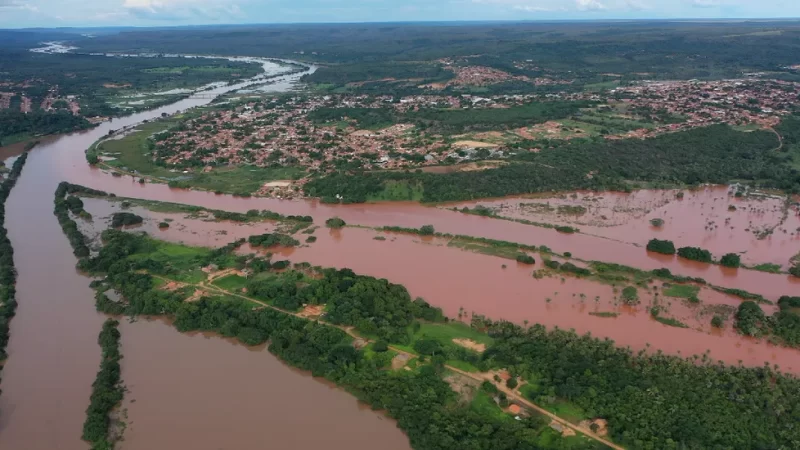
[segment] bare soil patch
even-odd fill
[[[453,338],[453,342],[458,345],[477,352],[482,353],[486,350],[486,345],[482,343],[478,343],[470,339],[458,338]]]

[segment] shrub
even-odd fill
[[[523,253],[516,255],[516,261],[517,261],[524,264],[535,264],[535,259],[531,256]]]
[[[378,339],[373,345],[372,349],[376,352],[383,353],[381,352],[386,352],[388,349],[388,342],[382,339]]]
[[[143,218],[135,214],[127,212],[117,212],[112,215],[111,228],[117,228],[123,226],[135,225],[143,223]]]
[[[518,385],[517,379],[514,377],[507,379],[506,386],[510,389],[515,389]]]
[[[712,318],[711,323],[711,325],[716,328],[722,328],[724,325],[724,321],[722,317],[718,315],[716,315]]]
[[[720,264],[727,267],[736,268],[740,267],[741,261],[739,255],[734,253],[728,253],[723,256],[720,261]]]
[[[647,250],[650,251],[663,254],[672,255],[676,253],[675,247],[672,241],[667,240],[651,239],[648,243],[646,247]]]
[[[636,288],[632,286],[626,286],[622,291],[622,300],[627,304],[631,305],[638,304],[639,302],[638,292]]]
[[[327,219],[325,223],[327,227],[336,229],[344,227],[346,225],[345,221],[338,217],[332,217],[334,218]]]
[[[425,236],[430,236],[434,234],[435,232],[433,225],[423,225],[419,230],[419,234]]]
[[[650,220],[651,225],[655,227],[662,227],[664,223],[664,220],[660,218],[655,218]]]
[[[762,328],[765,321],[765,316],[758,304],[753,301],[746,301],[741,303],[735,315],[735,326],[739,331],[741,333],[750,336],[759,336],[762,332]]]
[[[158,228],[162,229],[166,229],[170,227],[169,223],[165,222],[161,222],[158,224]]]
[[[683,247],[677,250],[678,256],[687,259],[701,262],[710,263],[714,261],[711,254],[708,250],[702,249],[698,247]]]

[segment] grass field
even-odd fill
[[[663,294],[666,296],[680,298],[687,298],[696,297],[700,290],[700,286],[691,285],[673,284],[669,288],[665,289]]]
[[[222,289],[230,291],[235,292],[241,291],[242,288],[246,287],[247,279],[238,275],[228,275],[215,280],[212,284],[221,288]]]
[[[493,339],[486,334],[479,331],[461,322],[451,322],[446,324],[434,323],[428,323],[422,324],[419,330],[414,334],[413,339],[415,341],[423,338],[436,340],[446,346],[458,346],[453,343],[453,339],[458,338],[470,339],[479,343],[485,344],[487,347],[493,343]]]
[[[458,248],[462,250],[485,254],[514,260],[521,252],[514,247],[495,246],[488,244],[467,241],[462,239],[454,238],[447,243],[448,247]]]
[[[778,264],[768,263],[762,263],[764,264],[759,264],[750,268],[756,270],[771,273],[782,273],[782,266]]]
[[[418,202],[422,200],[423,194],[423,187],[421,184],[411,185],[406,182],[399,182],[389,181],[382,192],[376,195],[369,196],[367,200],[372,202],[381,201],[401,201],[405,200]]]
[[[488,393],[478,389],[475,394],[471,403],[470,404],[470,408],[482,416],[491,417],[499,421],[506,421],[515,420],[510,415],[505,413]]]

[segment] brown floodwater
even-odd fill
[[[122,371],[127,390],[121,409],[128,423],[118,448],[126,450],[181,449],[203,450],[273,448],[280,449],[298,449],[371,450],[378,447],[389,450],[410,450],[408,439],[393,421],[361,404],[349,393],[285,365],[263,347],[247,347],[224,338],[199,333],[181,334],[164,321],[140,319],[133,323],[123,320],[120,326],[122,337]]]
[[[448,246],[445,238],[426,238],[400,233],[388,233],[359,228],[333,230],[322,227],[313,232],[318,241],[295,248],[260,249],[245,245],[241,250],[246,253],[269,251],[275,253],[274,259],[286,258],[296,262],[307,262],[325,267],[349,268],[359,273],[386,279],[406,286],[414,297],[419,296],[442,309],[449,317],[458,317],[462,311],[466,321],[472,313],[523,324],[527,321],[612,339],[619,345],[638,350],[644,349],[661,350],[666,353],[686,356],[708,352],[711,358],[733,364],[742,363],[749,366],[761,366],[766,362],[779,365],[787,372],[800,373],[800,351],[742,337],[732,329],[732,311],[742,302],[738,298],[704,288],[697,294],[703,304],[691,305],[677,298],[664,297],[661,282],[639,292],[642,303],[635,307],[624,306],[612,286],[585,279],[555,276],[536,279],[531,274],[542,267],[540,263],[530,266],[494,256],[469,252]],[[217,247],[237,239],[274,230],[274,223],[241,223],[190,218],[183,214],[153,212],[134,206],[128,210],[145,218],[144,224],[130,229],[146,232],[161,239],[193,245]],[[81,225],[89,235],[96,235],[106,227],[113,212],[120,210],[119,202],[85,198],[85,207],[94,217],[93,222]],[[688,330],[657,323],[649,314],[650,307],[656,304],[666,309],[660,316],[674,318],[688,325]],[[725,330],[716,330],[709,325],[713,315],[719,311],[728,317]],[[591,312],[617,312],[616,318],[592,316]],[[158,222],[172,220],[168,230],[158,230]],[[763,305],[764,313],[771,314],[777,310],[775,306]],[[299,232],[295,237],[303,243],[306,236]],[[378,235],[387,240],[375,240]]]
[[[132,177],[114,177],[85,163],[84,150],[109,131],[209,102],[205,99],[187,99],[168,106],[104,123],[91,130],[46,138],[30,154],[20,180],[7,201],[7,224],[19,275],[17,290],[19,307],[11,326],[8,360],[4,368],[0,401],[0,449],[87,449],[80,436],[91,385],[100,360],[96,338],[104,318],[95,312],[88,280],[74,271],[75,258],[52,213],[53,192],[62,180],[133,197],[175,202],[233,211],[268,209],[286,214],[313,215],[317,223],[338,215],[351,224],[417,227],[432,224],[438,231],[548,246],[559,254],[568,251],[583,259],[609,261],[646,269],[666,267],[679,274],[703,277],[711,283],[756,292],[771,298],[800,291],[800,279],[748,270],[733,271],[649,253],[629,242],[583,234],[566,235],[550,230],[502,220],[467,215],[411,203],[372,204],[340,206],[320,204],[316,201],[229,197],[206,192],[172,189],[162,184],[139,185]],[[606,310],[614,305],[610,287],[569,279],[547,278],[535,281],[530,275],[531,268],[510,263],[505,271],[499,266],[509,261],[448,248],[436,240],[423,243],[411,236],[392,236],[385,242],[374,241],[370,230],[347,229],[336,232],[320,228],[316,245],[285,252],[292,260],[341,267],[407,284],[413,295],[420,295],[455,316],[460,308],[499,319],[538,322],[607,337],[634,348],[655,347],[671,353],[696,353],[711,349],[714,358],[732,362],[740,359],[750,364],[769,360],[787,370],[800,370],[796,351],[747,340],[726,331],[720,337],[692,329],[670,328],[651,320],[643,308],[630,310],[611,320],[587,315],[591,308]],[[207,425],[199,416],[221,402],[219,380],[190,383],[193,378],[204,381],[204,370],[219,374],[222,351],[186,350],[187,366],[194,364],[194,370],[170,370],[154,362],[157,358],[126,361],[123,378],[132,373],[137,402],[128,406],[133,423],[125,445],[159,448],[162,442],[184,442],[186,428],[173,428],[173,415],[159,424],[148,420],[146,416],[177,407],[169,389],[184,393],[176,402],[211,398],[189,416]],[[263,436],[250,429],[239,438],[226,430],[239,430],[238,421],[250,424],[254,404],[240,392],[227,391],[248,406],[240,410],[225,406],[222,433],[234,440],[236,449],[261,446]],[[334,400],[307,400],[297,407],[347,421],[357,421],[368,428],[376,417],[359,411],[354,401]],[[222,343],[153,330],[160,337],[126,342],[126,334],[137,325],[123,327],[125,352],[159,352],[161,347]],[[272,368],[270,373],[246,373],[250,383],[241,383],[244,370],[229,373],[228,383],[248,385],[254,391],[270,392],[270,378],[288,368]],[[276,408],[263,399],[264,415],[286,410],[287,419],[302,420],[283,404]],[[144,378],[148,371],[176,381],[156,387]],[[19,155],[23,145],[0,149],[3,159]],[[216,235],[197,233],[196,238],[214,243]],[[248,354],[248,364],[269,364],[250,362],[269,355]],[[182,230],[177,226],[162,234],[171,238]],[[379,431],[394,446],[393,431]],[[670,314],[689,315],[673,304]],[[296,383],[319,383],[299,375]],[[345,445],[358,447],[359,434]],[[595,295],[609,304],[592,305]],[[680,213],[676,209],[671,222],[680,222]],[[192,431],[208,435],[202,424]],[[221,87],[207,92],[220,93],[232,88]],[[266,420],[252,426],[268,427]],[[796,240],[783,242],[795,247]]]
[[[739,253],[746,264],[774,263],[788,269],[790,259],[800,252],[800,209],[777,196],[753,195],[738,198],[733,195],[735,189],[722,186],[708,186],[693,190],[640,190],[629,194],[610,192],[595,193],[587,192],[523,198],[513,198],[448,205],[457,207],[481,205],[491,208],[503,217],[579,227],[582,232],[644,247],[651,238],[673,240],[678,247],[691,246],[706,248],[718,258],[727,253]],[[665,223],[658,228],[649,222],[653,219],[662,219]],[[680,199],[675,195],[680,191],[685,195]]]

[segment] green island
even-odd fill
[[[263,257],[236,253],[239,242],[216,249],[196,248],[157,240],[142,234],[109,229],[102,233],[103,246],[96,255],[80,259],[78,267],[101,278],[91,284],[97,291],[97,309],[111,314],[170,316],[180,331],[214,331],[252,345],[267,342],[269,350],[284,361],[339,384],[376,409],[385,410],[407,432],[413,448],[565,448],[590,448],[601,444],[578,437],[559,440],[551,447],[547,421],[535,413],[517,421],[502,405],[527,406],[527,401],[578,420],[602,418],[608,423],[609,438],[630,447],[678,448],[682,446],[739,448],[780,447],[797,438],[789,424],[795,420],[797,379],[769,367],[751,368],[723,365],[698,356],[688,359],[616,348],[612,342],[541,326],[522,327],[475,316],[470,326],[446,318],[422,299],[413,300],[404,287],[343,270],[317,268],[301,263],[277,270]],[[469,398],[455,393],[448,384],[455,375],[481,380]],[[249,271],[249,277],[197,278],[198,270],[212,265],[217,270]],[[410,358],[409,370],[385,370],[398,353]],[[787,411],[783,415],[763,414],[764,409],[745,406],[754,403]],[[644,401],[655,387],[665,402]],[[508,382],[497,383],[491,375],[499,371],[509,374]],[[382,305],[379,309],[365,292],[381,293]],[[481,352],[454,344],[458,338],[480,347]],[[786,297],[785,308],[796,308],[800,301]],[[105,294],[111,289],[121,294],[116,302]],[[477,427],[485,432],[469,432]]]
[[[98,337],[98,343],[101,348],[101,364],[92,388],[90,404],[86,412],[87,416],[84,423],[82,438],[91,443],[92,450],[108,450],[113,449],[114,443],[118,438],[120,424],[118,420],[112,424],[111,414],[122,400],[124,392],[121,377],[120,359],[122,358],[120,351],[120,333],[118,329],[119,322],[113,319],[107,319]]]

